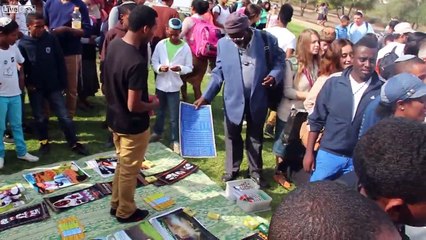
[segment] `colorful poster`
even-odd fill
[[[105,178],[106,178],[110,177],[114,175],[117,164],[117,157],[113,156],[111,157],[103,157],[93,160],[87,161],[86,164],[95,171],[101,176]]]
[[[34,222],[41,221],[50,217],[49,213],[45,204],[41,203],[33,206],[31,206],[0,215],[0,231],[1,231],[18,226]]]
[[[198,220],[193,217],[191,217],[184,212],[182,207],[150,219],[149,221],[165,240],[179,240],[183,239],[200,240],[214,240],[218,239],[203,226]]]
[[[147,221],[143,221],[136,225],[131,227],[124,230],[121,230],[105,237],[99,237],[93,239],[95,240],[113,240],[111,239],[118,240],[164,240],[161,236],[151,224]]]
[[[0,188],[0,213],[4,213],[11,210],[21,207],[28,203],[30,199],[25,195],[25,189],[23,185],[18,183],[17,184],[9,185],[1,187]]]
[[[194,158],[213,158],[217,156],[216,151],[215,138],[211,106],[207,105],[201,106],[197,111],[194,106],[194,105],[182,102],[180,103],[179,120],[180,140],[181,154],[183,157]]]
[[[31,172],[23,175],[24,178],[33,186],[35,190],[42,194],[51,193],[59,189],[74,185],[87,180],[90,176],[85,172],[74,162],[69,162],[56,167],[49,168],[45,170],[36,172]]]
[[[93,186],[76,191],[55,196],[43,199],[55,212],[59,212],[63,211],[85,204],[99,199],[104,197],[106,195],[95,185]]]

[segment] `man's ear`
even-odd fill
[[[399,198],[393,198],[391,199],[383,199],[379,200],[384,204],[384,210],[392,220],[394,222],[400,222],[400,219],[403,214],[403,213],[405,206],[405,201]]]

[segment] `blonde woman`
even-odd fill
[[[285,146],[282,144],[281,137],[292,108],[300,109],[304,108],[303,103],[317,78],[320,60],[320,36],[314,29],[306,29],[298,37],[296,49],[297,67],[292,67],[291,61],[287,61],[287,71],[284,81],[284,96],[279,105],[277,111],[278,116],[276,128],[275,141],[273,149],[277,162],[277,170],[283,170],[279,165],[284,162]],[[281,179],[284,177],[278,174],[275,178],[278,182],[277,177]]]

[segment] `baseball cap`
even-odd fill
[[[401,22],[396,25],[395,24],[394,30],[394,34],[400,34],[411,33],[415,32],[414,28],[413,30],[410,23],[406,22]]]
[[[7,26],[8,25],[12,22],[12,19],[8,17],[0,17],[0,32],[3,32]]]
[[[404,62],[418,57],[414,55],[406,54],[407,55],[403,55],[399,57],[395,60],[395,63]]]
[[[387,104],[391,104],[396,102],[399,100],[403,101],[409,99],[422,98],[420,97],[426,96],[426,84],[422,82],[419,78],[412,74],[406,73],[402,73],[388,79],[388,81],[382,86],[380,96],[383,103]]]
[[[173,18],[169,20],[168,24],[169,28],[173,29],[174,30],[181,30],[182,28],[182,23],[180,19],[177,18]]]

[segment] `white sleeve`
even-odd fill
[[[20,64],[24,63],[25,59],[22,55],[19,49],[15,43],[12,47],[16,54],[16,60],[18,64]]]
[[[219,13],[219,15],[221,11],[220,6],[217,5],[212,8],[213,15],[215,13]]]
[[[297,50],[296,49],[296,38],[294,35],[288,45],[286,50],[289,49]]]
[[[194,25],[195,25],[194,22],[191,17],[188,17],[184,19],[182,23],[182,30],[180,36],[182,39],[186,39],[185,38],[187,34]]]

